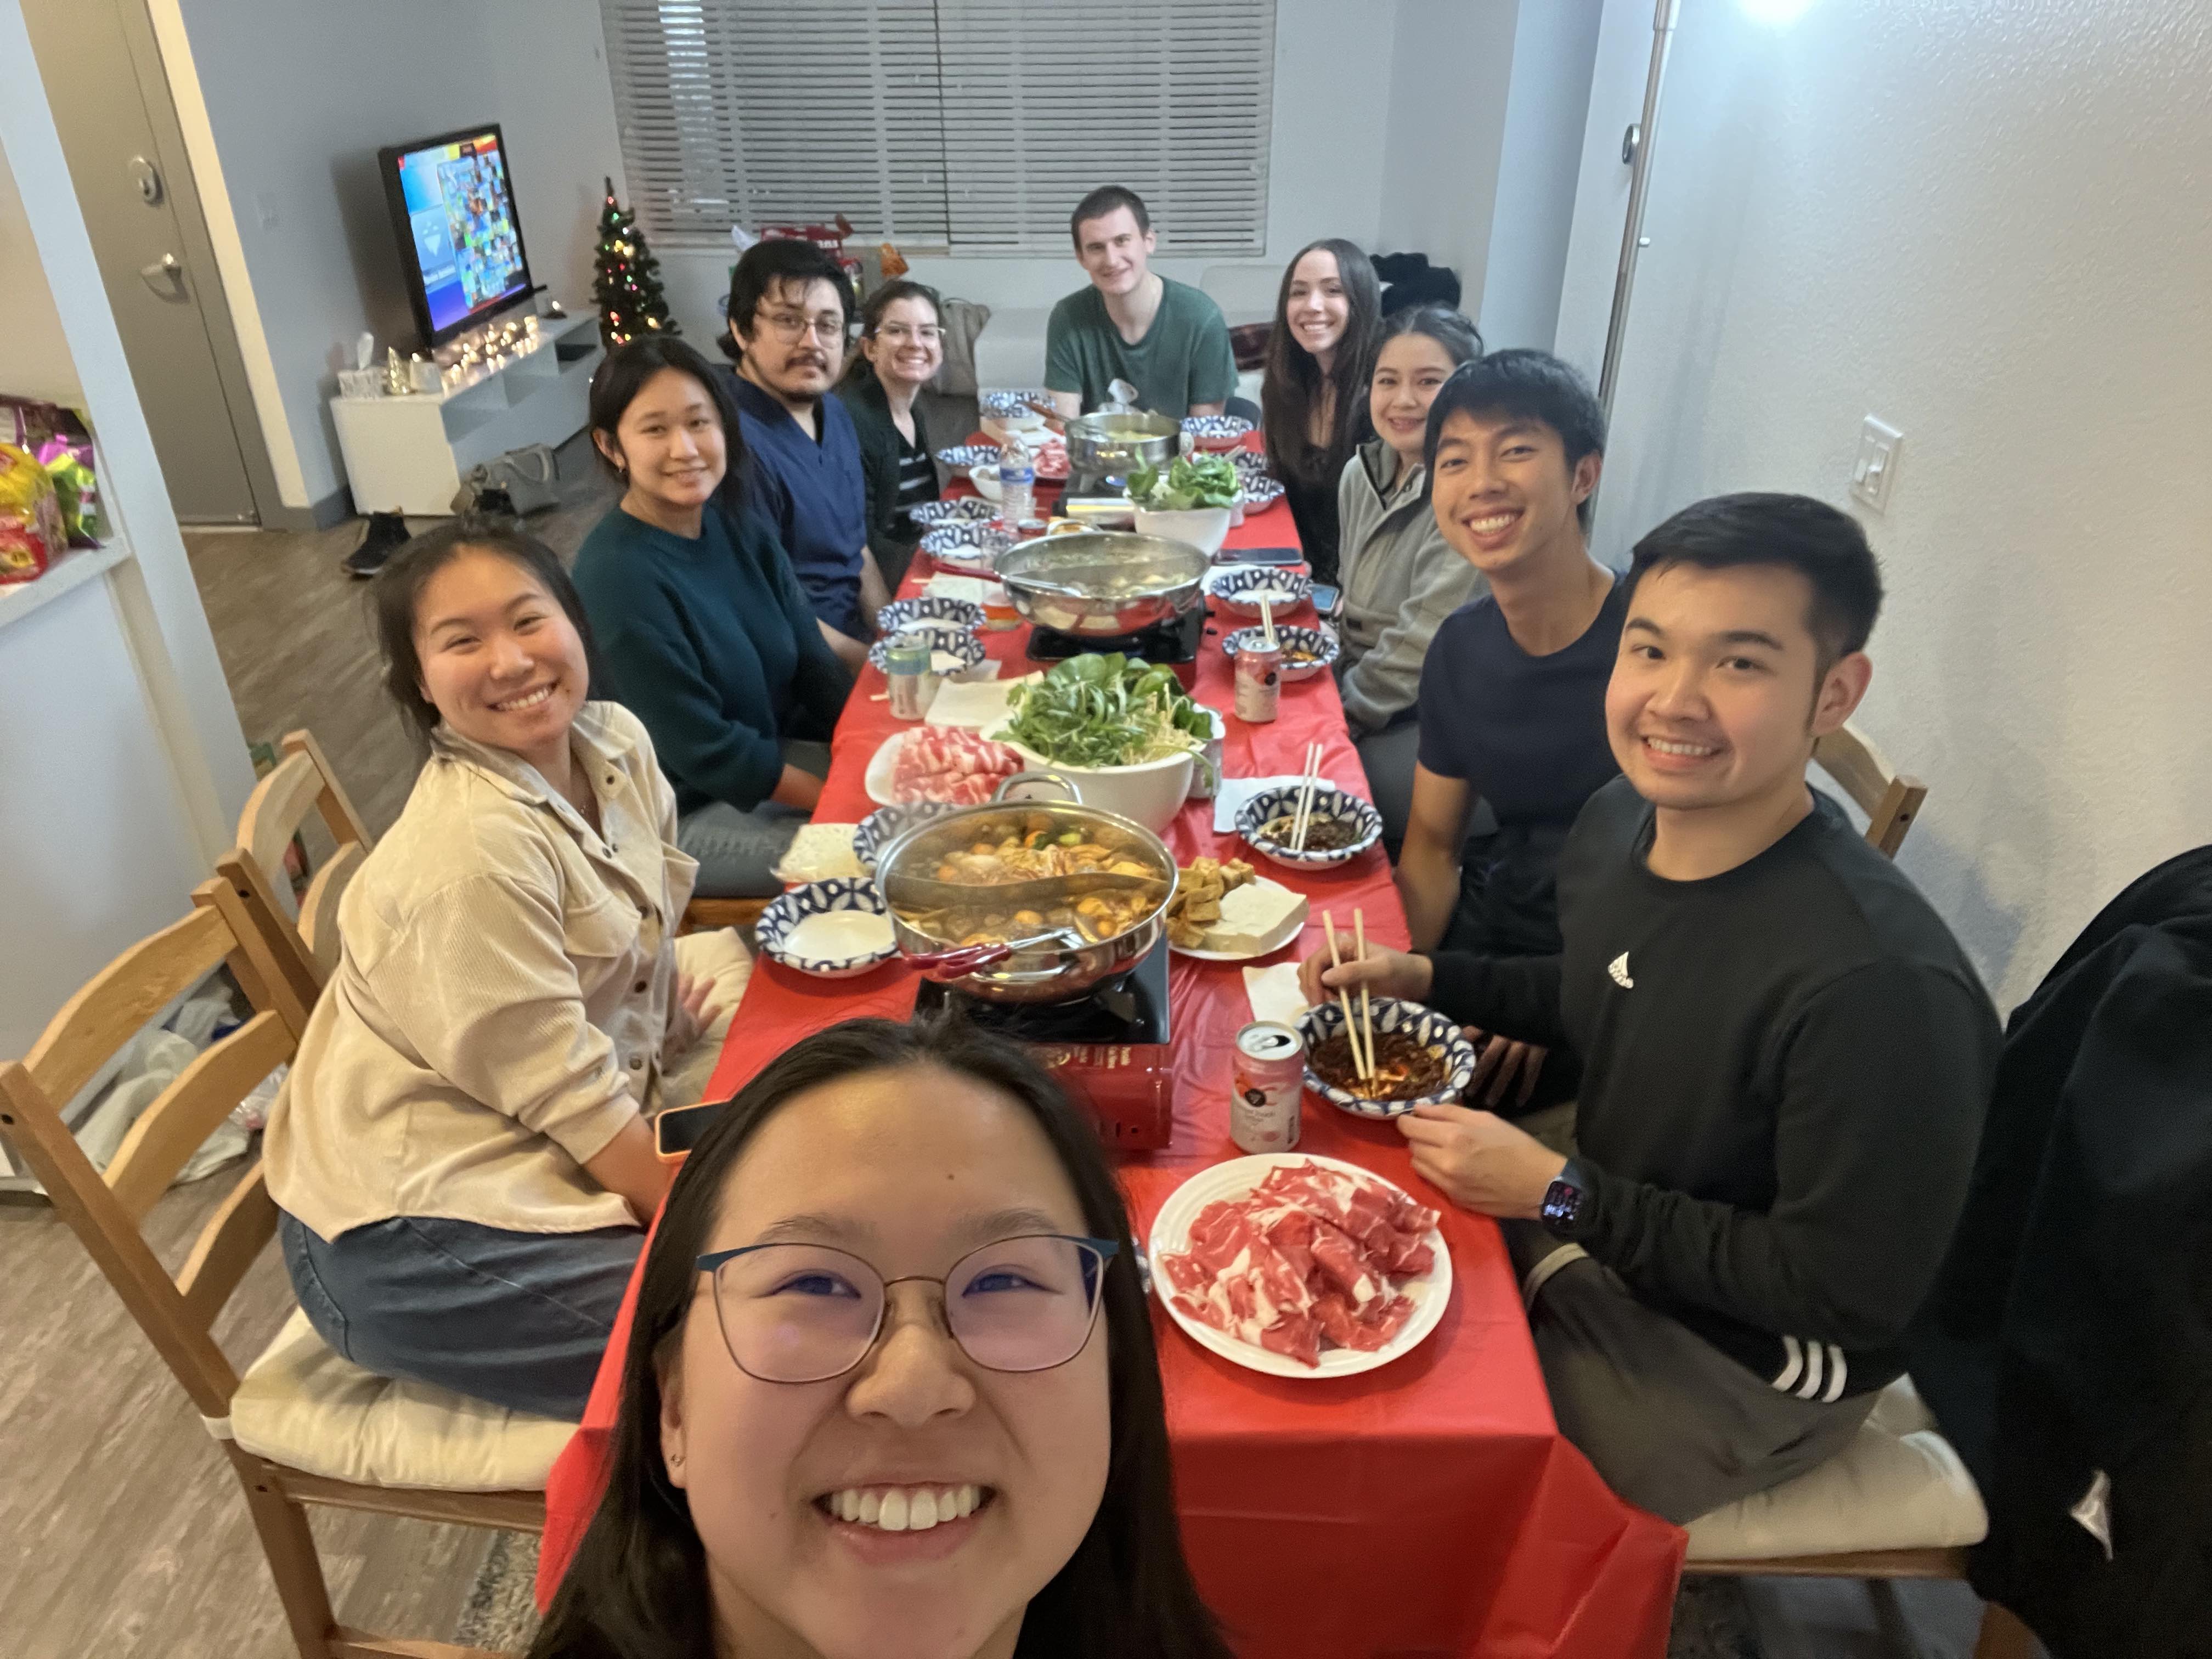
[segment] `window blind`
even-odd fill
[[[1265,252],[1275,0],[601,0],[617,110],[633,203],[647,229],[667,242],[724,241],[732,223],[822,221],[842,211],[867,235],[974,253],[1065,252],[1068,212],[1091,187],[1121,182],[1145,197],[1167,248],[1185,254],[1249,254]]]

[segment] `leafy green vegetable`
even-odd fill
[[[1184,694],[1171,669],[1115,654],[1091,653],[1064,659],[1042,678],[1015,688],[1010,697],[1011,721],[994,734],[1053,761],[1070,765],[1099,767],[1135,764],[1202,748],[1212,732],[1208,714]]]
[[[1177,456],[1164,476],[1155,468],[1139,468],[1129,476],[1128,494],[1133,503],[1152,511],[1180,511],[1200,507],[1226,507],[1232,505],[1240,486],[1233,463],[1218,455],[1194,456]]]

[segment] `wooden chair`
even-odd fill
[[[374,847],[374,842],[312,733],[302,728],[283,737],[281,762],[257,784],[240,816],[237,846],[217,860],[217,873],[243,897],[257,929],[280,942],[279,957],[296,992],[311,1006],[338,962],[337,907],[344,891]],[[336,851],[314,871],[294,911],[283,873],[285,853],[312,811],[319,814],[336,844]]]
[[[1866,838],[1887,856],[1894,859],[1928,793],[1926,786],[1915,777],[1898,774],[1864,735],[1846,726],[1817,740],[1814,758],[1844,790],[1869,819]]]
[[[1884,1390],[1852,1443],[1828,1462],[1788,1483],[1690,1522],[1686,1576],[1848,1577],[1872,1580],[1966,1578],[1967,1548],[1987,1533],[1987,1514],[1972,1480],[1906,1378]],[[2039,1650],[2032,1632],[2009,1610],[1993,1603],[1984,1607],[1974,1659],[2029,1659]]]
[[[24,1060],[0,1063],[0,1124],[177,1379],[234,1468],[301,1659],[499,1659],[482,1650],[374,1636],[337,1625],[306,1508],[320,1505],[520,1531],[543,1530],[544,1476],[572,1426],[522,1416],[417,1384],[391,1382],[355,1367],[321,1343],[300,1312],[242,1376],[211,1336],[215,1320],[277,1231],[278,1214],[257,1160],[208,1222],[179,1273],[170,1275],[139,1231],[146,1215],[185,1161],[258,1082],[294,1054],[307,1018],[277,943],[257,933],[239,895],[226,880],[209,880],[195,890],[192,913],[120,955],[58,1013]],[[248,988],[258,1009],[239,1029],[201,1054],[133,1126],[103,1176],[72,1137],[61,1112],[141,1026],[226,960]],[[433,1479],[372,1480],[334,1470],[356,1464],[432,1472]]]

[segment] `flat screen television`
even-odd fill
[[[401,251],[412,309],[426,349],[434,347],[532,293],[532,281],[500,127],[488,124],[379,150],[380,167]]]

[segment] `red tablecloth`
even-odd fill
[[[1187,1547],[1200,1586],[1248,1659],[1406,1659],[1479,1655],[1489,1659],[1657,1659],[1663,1654],[1684,1534],[1617,1499],[1554,1426],[1510,1268],[1494,1223],[1447,1207],[1443,1228],[1455,1267],[1455,1294],[1437,1332],[1415,1352],[1377,1372],[1325,1383],[1265,1376],[1214,1357],[1155,1312]],[[1239,967],[1174,957],[1170,968],[1176,1133],[1170,1150],[1124,1161],[1122,1175],[1139,1240],[1166,1196],[1195,1169],[1239,1153],[1226,1134],[1229,1057],[1234,1033],[1250,1018]],[[896,962],[856,981],[817,981],[760,959],[706,1097],[731,1094],[799,1036],[853,1016],[910,1014],[920,978]],[[1325,775],[1364,793],[1364,779],[1331,678],[1285,685],[1277,721],[1255,726],[1229,718],[1225,766],[1231,776],[1299,773],[1308,742],[1325,744]],[[538,1586],[541,1605],[550,1596],[598,1499],[629,1326],[626,1304],[580,1428],[552,1472]],[[1294,960],[1318,945],[1324,907],[1346,927],[1357,905],[1379,943],[1406,945],[1404,916],[1379,848],[1333,872],[1267,872],[1312,900],[1307,934],[1269,961]],[[873,808],[861,782],[867,760],[895,729],[878,673],[866,670],[838,726],[818,819],[855,822]],[[1338,1113],[1308,1097],[1303,1147],[1358,1163],[1430,1199],[1394,1128]],[[1242,843],[1212,832],[1211,801],[1188,805],[1164,836],[1179,858],[1237,855]],[[1233,677],[1212,622],[1201,651],[1195,695],[1227,713]],[[1288,509],[1279,502],[1231,532],[1230,546],[1295,545]],[[1023,629],[985,636],[1010,675],[1027,672]],[[924,558],[903,591],[919,590]]]

